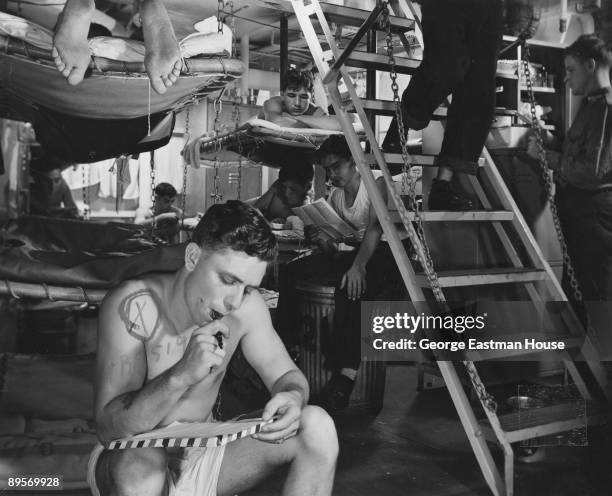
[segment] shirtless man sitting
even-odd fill
[[[313,77],[310,71],[301,71],[295,68],[290,68],[285,76],[283,83],[284,89],[279,96],[272,97],[265,102],[258,117],[275,123],[282,127],[308,128],[325,129],[336,131],[342,130],[340,124],[335,117],[327,115],[322,108],[312,104],[313,88]]]
[[[107,295],[100,310],[95,391],[95,410],[98,436],[103,446],[114,439],[149,431],[176,421],[211,421],[213,407],[230,358],[238,345],[270,391],[272,397],[264,407],[263,419],[276,419],[264,427],[261,433],[215,448],[147,448],[105,451],[101,445],[91,454],[89,479],[94,495],[139,495],[148,496],[185,494],[202,496],[233,495],[255,485],[279,465],[290,464],[283,490],[284,495],[331,495],[338,447],[334,423],[322,409],[306,405],[309,393],[306,379],[291,360],[272,326],[269,312],[257,289],[265,273],[266,264],[276,256],[276,241],[265,220],[256,210],[238,201],[230,201],[210,208],[196,227],[192,240],[185,248],[184,266],[175,273],[153,274],[123,283]]]
[[[140,0],[140,11],[145,47],[145,65],[152,87],[157,93],[162,94],[177,81],[182,65],[181,53],[166,9],[160,0]],[[58,69],[71,85],[78,85],[83,79],[91,58],[87,37],[95,4],[95,0],[68,0],[59,18],[53,42],[52,56]]]

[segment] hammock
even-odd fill
[[[183,152],[185,159],[194,167],[206,167],[222,165],[234,165],[240,162],[247,162],[279,168],[286,164],[300,160],[312,163],[314,152],[329,136],[343,132],[323,129],[282,127],[265,120],[253,118],[231,132],[214,137],[204,135],[188,143]]]
[[[78,86],[70,86],[56,68],[51,56],[51,41],[47,30],[29,23],[27,29],[17,30],[0,29],[0,99],[5,101],[0,108],[0,114],[18,120],[32,120],[22,115],[27,108],[39,105],[64,114],[91,119],[126,119],[139,117],[170,110],[178,110],[196,102],[200,99],[223,88],[242,75],[244,65],[238,60],[211,54],[207,58],[203,57],[185,59],[183,70],[177,82],[162,95],[150,91],[148,78],[142,61],[129,62],[93,56],[85,78]]]
[[[10,222],[5,230],[0,232],[0,296],[5,295],[16,299],[29,298],[97,304],[102,301],[108,290],[125,280],[137,277],[149,272],[173,272],[183,267],[185,244],[157,245],[149,239],[150,228],[131,224],[111,223],[104,224],[68,219],[51,218],[39,216],[28,216]],[[275,308],[278,296],[276,292],[260,288],[259,292],[269,308]]]
[[[11,223],[3,234],[3,241],[0,245],[0,293],[15,298],[21,297],[93,303],[99,303],[109,289],[123,281],[152,271],[163,272],[174,272],[184,264],[184,244],[157,246],[145,236],[146,228],[123,224],[99,224],[82,221],[30,216]]]

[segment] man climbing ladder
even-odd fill
[[[402,108],[404,133],[409,129],[420,130],[426,127],[434,111],[448,95],[452,94],[441,151],[437,159],[439,169],[429,196],[429,210],[470,210],[475,207],[470,200],[461,196],[452,189],[450,182],[455,172],[474,174],[492,121],[495,104],[495,83],[496,63],[502,35],[503,7],[501,0],[420,0],[422,11],[422,28],[424,44],[423,60],[411,79],[402,96]],[[394,117],[382,146],[383,150],[390,153],[400,153],[401,147],[398,124]]]

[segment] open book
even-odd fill
[[[339,242],[348,238],[358,239],[358,232],[342,219],[325,199],[321,198],[312,203],[299,207],[293,208],[292,211],[303,221],[305,226],[312,225],[319,227],[322,239]]]

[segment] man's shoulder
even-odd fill
[[[274,109],[279,108],[277,109],[282,109],[283,105],[283,99],[279,96],[273,96],[264,102],[264,108],[269,109],[273,108]]]
[[[107,294],[102,304],[101,313],[101,330],[105,329],[109,323],[113,329],[120,321],[131,336],[141,341],[146,341],[154,335],[162,320],[163,307],[162,300],[162,293],[163,285],[159,277],[151,275],[142,278],[129,280],[122,283]]]
[[[242,329],[246,332],[250,332],[258,329],[262,327],[260,324],[264,325],[265,323],[270,321],[270,316],[268,307],[261,293],[257,290],[252,290],[245,298],[242,304],[238,310],[231,315],[237,322]]]

